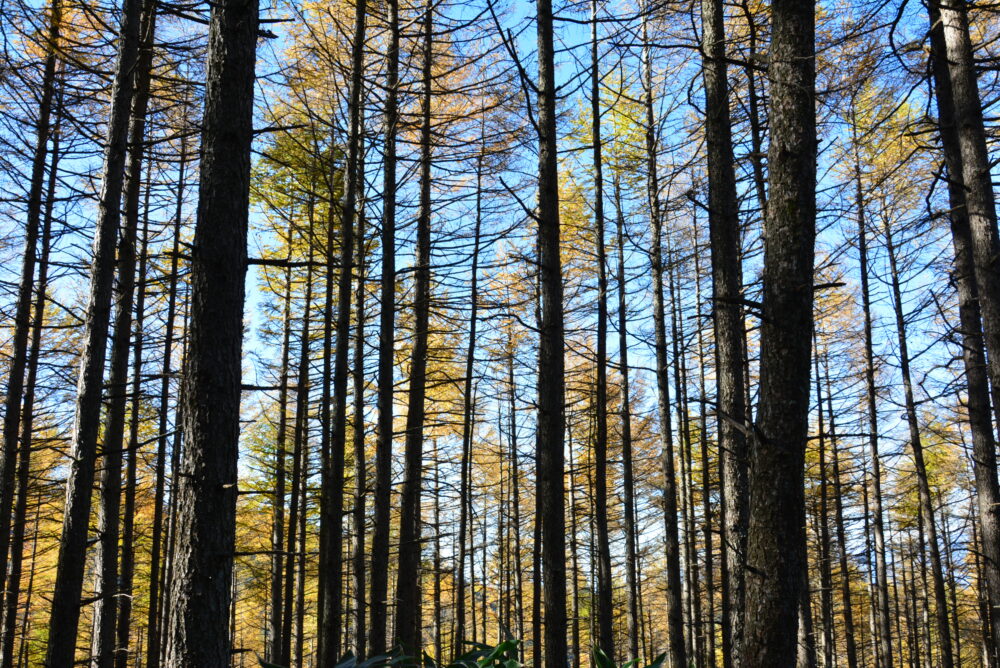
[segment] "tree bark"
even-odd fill
[[[753,668],[791,665],[795,662],[798,603],[805,583],[804,506],[804,458],[808,433],[810,361],[812,339],[813,271],[816,208],[815,201],[817,141],[815,119],[815,3],[777,0],[772,5],[772,38],[769,60],[770,99],[769,198],[764,234],[763,307],[761,330],[760,394],[750,462],[750,505],[746,575],[745,636],[741,664]]]
[[[258,11],[258,0],[223,0],[211,10],[202,139],[198,218],[192,251],[191,274],[191,316],[184,372],[184,450],[176,485],[178,511],[174,567],[169,585],[171,614],[166,647],[166,664],[203,668],[226,665],[231,660],[227,622],[230,605],[234,551],[241,382],[242,339],[252,126]]]
[[[55,668],[72,664],[75,656],[92,497],[101,415],[103,385],[115,266],[115,248],[120,224],[130,105],[134,88],[133,73],[137,63],[139,44],[140,0],[124,0],[119,35],[118,53],[110,103],[98,213],[95,228],[85,322],[85,332],[78,379],[70,467],[66,485],[66,498],[55,585],[50,612],[48,645],[45,666]],[[116,447],[105,439],[104,451],[107,455],[109,445]]]
[[[567,658],[566,627],[564,479],[565,383],[563,297],[561,260],[554,51],[552,0],[536,0],[536,16],[538,47],[537,123],[539,160],[537,226],[539,274],[541,303],[539,329],[536,471],[539,498],[542,547],[542,581],[544,608],[544,668],[564,668]]]

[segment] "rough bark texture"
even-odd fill
[[[815,5],[812,1],[776,0],[772,5],[772,37],[769,68],[770,91],[769,199],[764,234],[763,307],[761,327],[760,397],[751,447],[749,530],[747,546],[745,632],[741,665],[756,668],[793,665],[796,660],[797,616],[805,574],[804,515],[804,459],[808,428],[812,323],[816,169],[815,82]]]
[[[141,0],[124,0],[119,38],[118,54],[109,113],[98,214],[95,229],[83,344],[77,388],[76,408],[71,450],[72,456],[66,488],[66,499],[56,576],[49,621],[49,639],[45,665],[52,668],[70,665],[74,659],[82,590],[101,414],[106,352],[111,312],[116,242],[119,230],[130,107],[134,86],[133,74],[138,56]]]
[[[973,443],[972,457],[978,508],[979,533],[982,547],[982,568],[990,611],[1000,610],[1000,486],[997,479],[996,445],[990,403],[990,371],[984,351],[983,325],[980,308],[984,301],[993,302],[996,296],[981,295],[976,273],[975,244],[972,232],[968,202],[971,189],[967,188],[963,157],[963,146],[956,121],[955,90],[949,66],[944,24],[934,3],[930,5],[931,23],[931,60],[938,110],[938,122],[947,174],[950,209],[949,217],[954,251],[954,268],[952,274],[959,298],[959,327],[967,387],[967,408]],[[990,632],[993,651],[1000,646],[1000,624],[995,623],[995,614],[989,614],[985,621]],[[951,16],[957,19],[951,30],[959,30],[964,24],[952,9]],[[964,41],[961,34],[954,34],[953,40],[960,48]],[[999,657],[993,656],[989,659],[995,663]],[[995,351],[989,356],[994,363]],[[993,392],[997,390],[995,375]]]
[[[713,322],[715,337],[717,424],[724,491],[723,518],[723,549],[727,552],[723,577],[727,580],[728,605],[724,607],[723,633],[727,634],[726,653],[737,665],[741,643],[744,602],[744,565],[748,519],[747,444],[745,423],[743,348],[745,337],[741,302],[743,286],[740,253],[739,207],[737,198],[725,52],[724,6],[721,0],[702,0],[701,8],[703,63],[702,67],[706,100],[705,128],[709,182],[709,221],[713,287]]]
[[[166,641],[166,665],[205,668],[228,665],[230,658],[229,613],[231,599],[235,533],[243,323],[254,79],[258,15],[258,0],[224,0],[212,7],[203,122],[198,216],[192,251],[190,325],[183,381],[183,428],[185,445],[177,477],[177,528],[174,538],[174,563],[169,588],[170,619]]]
[[[541,568],[544,610],[544,668],[565,668],[567,657],[566,583],[564,503],[564,447],[565,413],[563,289],[560,250],[560,223],[557,154],[556,106],[552,0],[537,0],[536,7],[539,70],[537,112],[539,168],[538,181],[538,251],[540,295],[536,469],[542,547]]]

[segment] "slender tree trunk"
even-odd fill
[[[891,232],[887,227],[884,232],[890,268],[890,275],[899,345],[899,356],[910,445],[914,461],[921,513],[930,561],[931,576],[935,606],[935,618],[938,635],[936,644],[940,650],[940,668],[952,668],[954,662],[948,617],[948,606],[944,583],[944,576],[933,509],[933,503],[928,480],[918,419],[912,385],[904,316],[902,308],[900,281],[896,253]]]
[[[657,408],[662,469],[664,477],[663,495],[664,535],[666,563],[668,654],[671,666],[683,666],[687,665],[684,630],[680,560],[680,550],[677,521],[678,514],[670,404],[669,375],[667,358],[666,330],[663,288],[662,227],[657,169],[657,144],[653,105],[652,70],[648,32],[649,6],[643,16],[644,102],[646,120],[645,139],[647,166],[647,187],[652,235],[650,257],[652,276],[656,369],[658,395]]]
[[[127,386],[137,268],[136,243],[139,226],[139,200],[142,182],[146,114],[148,109],[155,16],[154,2],[143,2],[140,24],[139,49],[134,72],[129,73],[133,80],[128,136],[128,150],[124,189],[124,226],[118,242],[117,279],[112,345],[108,385],[110,389],[109,404],[103,437],[103,467],[101,473],[101,503],[98,513],[98,536],[96,558],[99,581],[94,610],[95,633],[91,661],[92,668],[111,668],[115,661],[119,578],[118,553],[120,536],[121,476],[126,412],[128,403]]]
[[[600,73],[598,30],[598,0],[591,0],[591,76],[590,87],[592,146],[595,191],[593,198],[595,229],[598,288],[597,300],[596,407],[594,516],[597,534],[597,637],[595,643],[613,663],[615,659],[613,630],[613,608],[611,560],[608,527],[607,471],[608,428],[607,403],[607,322],[608,318],[606,265],[603,166],[601,124]]]
[[[539,70],[537,119],[539,168],[538,181],[538,256],[541,306],[539,328],[536,470],[540,508],[544,613],[544,668],[564,668],[567,656],[566,629],[564,474],[565,390],[564,333],[557,144],[553,14],[551,0],[536,0],[536,14]]]
[[[352,42],[348,153],[345,169],[346,187],[341,215],[340,268],[338,291],[337,339],[334,366],[333,392],[334,409],[331,424],[328,420],[325,426],[330,432],[329,460],[323,459],[323,487],[321,501],[322,520],[320,565],[322,574],[319,618],[317,662],[321,665],[331,664],[340,657],[343,598],[343,527],[344,479],[347,421],[347,403],[349,366],[351,293],[353,273],[352,262],[354,251],[354,227],[362,175],[357,169],[360,158],[361,110],[367,6],[365,0],[359,0],[355,5],[354,37]],[[328,323],[331,315],[328,311],[326,317]],[[324,409],[329,413],[328,401]]]
[[[826,380],[827,390],[826,395],[830,442],[831,446],[833,492],[837,543],[839,548],[839,563],[845,640],[847,668],[857,668],[858,663],[850,579],[850,571],[848,563],[848,546],[845,528],[839,443],[836,431],[832,400],[832,394],[828,368],[826,368]]]
[[[366,650],[366,535],[367,461],[365,449],[365,422],[364,418],[365,400],[365,325],[366,241],[363,178],[364,172],[363,119],[359,119],[360,127],[358,163],[359,203],[357,209],[357,255],[356,262],[358,279],[355,296],[356,321],[353,383],[354,399],[353,449],[355,469],[355,495],[353,513],[353,521],[355,533],[353,549],[355,612],[355,655],[363,658]]]
[[[458,561],[456,568],[457,582],[455,595],[456,603],[456,626],[454,656],[462,656],[466,633],[466,583],[465,576],[469,528],[471,447],[474,422],[473,389],[473,377],[476,353],[476,340],[479,302],[478,287],[479,258],[481,238],[482,208],[482,185],[484,148],[476,159],[476,187],[474,241],[470,282],[470,304],[469,329],[465,363],[465,382],[463,390],[463,406],[462,447],[460,465]],[[533,580],[536,589],[538,583]]]
[[[285,288],[283,314],[282,358],[279,384],[278,419],[275,452],[275,487],[272,502],[272,551],[270,581],[270,606],[268,618],[268,634],[267,659],[273,662],[281,660],[282,654],[284,607],[283,585],[285,561],[290,557],[285,551],[284,537],[285,533],[286,457],[288,386],[291,330],[291,294],[292,280],[291,267],[285,270]],[[289,245],[294,231],[290,228],[288,240]]]
[[[123,511],[120,581],[115,648],[115,668],[125,668],[130,654],[130,638],[135,562],[135,538],[134,517],[136,513],[136,492],[138,473],[139,434],[142,386],[142,372],[144,345],[145,307],[147,260],[148,255],[150,190],[147,180],[144,207],[144,218],[137,274],[137,287],[135,336],[131,390],[130,424],[127,450],[129,454],[125,483],[125,501]]]
[[[162,631],[162,619],[159,614],[160,606],[161,551],[163,544],[163,512],[166,481],[166,467],[170,379],[172,375],[173,342],[176,312],[181,226],[183,215],[184,194],[187,159],[187,141],[181,137],[174,216],[173,240],[167,288],[167,305],[159,395],[157,452],[154,466],[155,470],[153,519],[151,532],[149,600],[147,615],[147,632],[148,636],[146,662],[147,668],[159,668]]]
[[[423,475],[423,451],[430,295],[431,237],[431,119],[434,5],[430,0],[426,4],[424,18],[420,147],[420,199],[417,227],[415,270],[415,293],[413,306],[414,332],[410,371],[405,441],[405,475],[401,498],[400,528],[397,591],[396,638],[405,655],[420,656],[422,637],[420,567],[422,547],[421,534],[421,494]]]
[[[624,518],[627,606],[626,634],[629,642],[629,659],[640,659],[637,579],[636,572],[637,549],[634,470],[628,344],[625,260],[624,252],[625,224],[621,203],[621,190],[620,177],[616,172],[614,182],[616,210],[618,309],[619,362],[621,377],[621,425]]]
[[[66,485],[66,498],[55,585],[50,612],[48,646],[45,665],[49,668],[71,665],[74,661],[79,620],[97,450],[100,427],[105,365],[115,266],[115,247],[119,232],[129,118],[139,46],[140,0],[124,0],[119,36],[118,53],[110,104],[99,205],[95,228],[85,322],[85,332],[78,379],[70,467]],[[120,443],[111,443],[105,434],[104,453],[110,448],[120,448]]]
[[[835,648],[832,571],[831,560],[831,542],[829,522],[829,494],[827,452],[827,438],[823,397],[823,384],[819,366],[820,354],[818,337],[814,334],[815,346],[813,358],[815,377],[818,435],[817,441],[818,445],[819,499],[816,521],[818,525],[820,586],[820,610],[823,638],[823,668],[833,668]]]
[[[382,252],[378,365],[378,378],[374,512],[374,531],[372,539],[371,587],[370,601],[371,619],[369,627],[368,648],[373,656],[386,651],[388,588],[392,458],[395,320],[395,219],[397,179],[396,174],[396,137],[398,120],[399,12],[398,0],[387,0],[388,40],[386,55],[386,73],[384,111],[385,139],[383,151],[383,187],[381,248]]]
[[[770,196],[765,227],[764,288],[761,330],[760,394],[750,466],[750,517],[747,548],[745,630],[741,664],[751,668],[792,665],[796,652],[797,609],[805,583],[804,506],[804,458],[808,434],[810,358],[812,338],[813,272],[815,229],[816,139],[815,112],[815,3],[777,0],[772,5],[772,40],[769,55],[770,105],[769,188]]]
[[[230,603],[235,535],[244,294],[255,59],[258,18],[258,0],[224,0],[212,8],[203,120],[198,221],[192,251],[191,276],[191,318],[184,372],[184,450],[176,487],[178,514],[174,565],[170,587],[170,624],[167,635],[166,664],[196,668],[226,665],[231,657],[226,624]]]
[[[11,668],[14,664],[14,643],[24,551],[28,497],[30,493],[31,455],[33,447],[36,387],[45,317],[45,311],[51,244],[54,197],[60,157],[59,108],[52,129],[52,148],[48,171],[48,179],[44,215],[42,219],[40,254],[38,260],[38,277],[35,286],[30,342],[27,360],[27,373],[20,425],[21,432],[15,482],[17,487],[14,502],[8,578],[4,600],[2,638],[0,649],[0,668]]]
[[[42,196],[46,181],[45,170],[50,134],[62,17],[61,0],[51,0],[48,31],[46,39],[41,96],[35,129],[36,135],[28,193],[24,248],[13,323],[14,327],[4,399],[3,442],[0,452],[0,589],[3,589],[8,568],[8,553],[14,496],[15,472],[18,453],[18,437],[29,334],[38,236],[42,221]]]
[[[859,146],[854,116],[856,112],[852,107],[852,137],[856,190],[855,194],[858,222],[859,271],[861,283],[862,308],[864,316],[864,342],[868,443],[872,463],[871,482],[872,509],[875,562],[875,600],[877,651],[877,668],[894,668],[893,657],[885,541],[881,467],[879,449],[878,397],[876,383],[867,244],[868,228],[860,162],[858,155]]]

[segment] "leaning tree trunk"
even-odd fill
[[[797,0],[776,0],[772,4],[772,39],[769,57],[770,102],[769,197],[764,235],[765,245],[761,333],[759,401],[750,460],[750,506],[746,569],[745,633],[741,665],[753,668],[795,664],[798,605],[805,582],[804,505],[804,458],[808,434],[812,327],[816,168],[815,77],[815,2]]]
[[[563,301],[560,236],[559,190],[558,180],[553,15],[551,0],[536,0],[536,10],[539,66],[537,119],[539,167],[538,181],[537,238],[541,305],[539,327],[536,469],[542,547],[541,568],[544,609],[544,668],[564,668],[567,655],[566,624],[564,493],[564,440],[565,422],[564,407],[565,383]]]
[[[960,97],[971,95],[967,87],[976,85],[975,79],[956,85],[964,72],[951,68],[958,76],[954,79],[948,69],[952,52],[948,50],[945,27],[936,4],[930,5],[931,19],[931,56],[938,110],[938,121],[947,173],[951,228],[955,260],[953,275],[958,293],[961,341],[968,393],[968,415],[973,441],[973,467],[979,511],[978,515],[986,589],[991,611],[988,622],[993,648],[1000,647],[1000,626],[995,619],[995,611],[1000,609],[1000,486],[997,479],[996,447],[990,408],[990,371],[995,365],[994,353],[990,355],[989,367],[984,352],[983,320],[980,307],[993,302],[996,295],[982,294],[991,286],[989,272],[976,272],[976,241],[972,229],[970,199],[973,195],[966,179],[976,177],[975,173],[966,174],[963,157],[965,149],[974,154],[976,141],[964,145],[962,137],[976,139],[977,131],[966,120],[964,133],[960,133],[956,104],[956,91],[961,91]],[[949,30],[957,47],[963,44],[961,31],[955,32],[963,25],[961,12],[952,11],[947,16],[958,21]],[[980,213],[990,211],[980,199],[977,204]],[[993,375],[994,398],[999,390],[996,383],[998,376]],[[976,282],[981,275],[987,279],[986,283]],[[992,194],[992,184],[976,187],[989,187]],[[979,226],[984,225],[980,214]]]
[[[938,540],[931,493],[925,461],[915,399],[912,384],[907,341],[896,252],[890,230],[887,226],[884,232],[890,269],[891,286],[899,346],[900,371],[903,383],[904,401],[910,446],[912,452],[917,482],[920,511],[926,536],[926,547],[930,557],[935,619],[938,635],[937,642],[940,652],[940,668],[952,668],[954,661],[948,616],[948,606],[944,582],[944,573]]]
[[[241,380],[243,311],[247,262],[246,251],[258,9],[257,0],[224,0],[212,6],[202,136],[198,221],[191,253],[191,316],[184,372],[184,450],[176,484],[178,518],[175,538],[175,560],[169,587],[170,619],[166,642],[166,665],[198,668],[229,665],[230,653],[228,626],[234,553]]]
[[[127,388],[137,264],[136,244],[139,225],[139,200],[141,189],[146,117],[148,107],[152,60],[153,36],[155,28],[155,7],[153,2],[145,0],[140,21],[140,48],[133,76],[133,89],[128,137],[128,157],[124,188],[125,223],[118,243],[117,280],[112,346],[108,384],[110,395],[103,440],[103,465],[100,482],[101,492],[96,560],[99,580],[94,610],[94,638],[91,665],[95,668],[110,668],[114,664],[120,579],[118,564],[120,529],[122,470],[125,419],[128,401]]]
[[[60,157],[59,124],[60,126],[59,108],[54,126],[51,156],[48,168],[48,180],[44,214],[42,222],[38,276],[33,307],[30,347],[27,360],[27,375],[22,410],[20,443],[15,480],[17,486],[13,509],[12,534],[10,546],[10,571],[8,577],[3,611],[2,644],[0,644],[0,668],[14,668],[14,640],[18,606],[20,598],[28,499],[31,479],[31,457],[34,431],[36,384],[41,353],[42,331],[44,326],[51,244],[54,197]],[[26,607],[25,618],[29,614]]]
[[[18,454],[18,439],[31,318],[32,292],[35,280],[36,248],[42,217],[42,192],[45,185],[45,163],[47,158],[56,78],[61,19],[61,0],[52,0],[51,4],[40,103],[28,196],[24,251],[13,324],[14,325],[4,404],[3,441],[0,451],[0,590],[2,590],[7,572],[11,515],[14,499],[15,471]]]
[[[71,665],[74,661],[88,538],[92,496],[101,416],[103,385],[115,266],[115,249],[119,230],[130,108],[134,87],[134,73],[138,56],[141,0],[124,0],[120,31],[117,62],[113,85],[105,147],[102,183],[94,238],[89,291],[85,319],[84,340],[78,380],[70,465],[66,488],[66,498],[55,585],[51,603],[46,667],[53,668]],[[104,449],[121,446],[109,443],[105,434]]]

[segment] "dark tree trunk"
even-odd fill
[[[258,0],[222,0],[211,12],[202,137],[198,220],[191,255],[191,318],[184,372],[184,450],[176,485],[178,519],[175,537],[175,561],[169,585],[170,624],[167,635],[166,664],[196,668],[227,665],[231,657],[227,621],[230,607],[235,535],[244,294],[255,64],[258,17]]]
[[[856,188],[855,198],[858,220],[859,271],[861,284],[862,308],[864,316],[864,344],[868,443],[872,466],[871,480],[872,512],[872,523],[875,558],[874,608],[876,619],[877,668],[893,668],[892,638],[884,530],[884,522],[881,467],[879,449],[878,392],[876,384],[871,303],[869,282],[866,209],[858,151],[857,123],[852,108],[852,141],[854,148],[854,165]]]
[[[41,353],[41,339],[45,318],[46,295],[48,287],[49,257],[51,246],[54,197],[60,156],[59,109],[52,131],[53,136],[44,214],[42,221],[40,254],[38,260],[38,277],[34,287],[35,295],[33,307],[30,344],[27,361],[27,376],[20,424],[21,432],[15,481],[17,488],[14,502],[8,578],[3,611],[2,644],[0,648],[0,668],[11,668],[14,664],[14,645],[23,561],[28,499],[30,491],[31,463],[35,413],[36,383]]]
[[[615,660],[613,629],[613,590],[608,522],[607,475],[608,426],[607,402],[607,324],[608,320],[603,170],[601,126],[600,72],[598,32],[598,0],[592,0],[591,43],[591,75],[590,80],[592,145],[595,190],[593,197],[598,285],[597,306],[596,412],[594,505],[597,551],[597,633],[596,644],[611,660]]]
[[[100,479],[101,503],[98,513],[98,536],[96,555],[98,586],[94,610],[95,633],[91,661],[92,668],[112,668],[115,658],[119,578],[118,557],[120,529],[122,470],[125,420],[128,402],[127,387],[137,268],[136,245],[140,214],[139,203],[142,182],[145,130],[151,74],[153,38],[155,29],[155,5],[150,1],[144,1],[140,21],[140,44],[134,72],[129,73],[133,80],[128,137],[127,163],[124,188],[124,225],[118,242],[117,279],[112,345],[108,385],[110,393],[103,437],[103,466]],[[136,347],[142,349],[137,337]]]
[[[621,428],[623,483],[623,492],[627,603],[626,633],[629,643],[629,660],[640,658],[639,640],[640,628],[638,605],[638,585],[636,571],[637,549],[634,469],[629,370],[625,260],[624,251],[625,225],[621,202],[620,179],[616,173],[614,181],[616,210],[618,307],[619,362],[621,377]]]
[[[55,585],[50,612],[46,667],[53,668],[70,665],[74,662],[89,530],[92,495],[100,427],[105,364],[115,268],[115,247],[119,232],[130,108],[134,87],[134,75],[139,49],[140,0],[124,0],[105,147],[101,189],[94,238],[83,347],[81,354],[71,451],[72,455],[66,487],[66,498]],[[105,434],[104,453],[110,448],[120,448],[120,443],[110,443]]]
[[[355,470],[355,493],[353,513],[353,523],[355,532],[353,549],[355,613],[355,656],[364,657],[366,649],[366,536],[367,462],[365,448],[365,423],[364,419],[365,397],[365,292],[366,270],[366,254],[364,193],[362,177],[364,173],[363,119],[359,118],[360,123],[358,166],[359,199],[357,221],[357,253],[356,262],[358,279],[355,296],[355,309],[356,315],[353,381],[354,399],[353,450]]]
[[[539,328],[536,470],[540,509],[542,552],[542,582],[544,605],[544,668],[564,668],[567,657],[566,628],[564,474],[565,389],[564,335],[557,144],[553,19],[552,0],[536,0],[536,14],[539,64],[537,114],[539,168],[538,181],[538,256],[541,306]]]
[[[383,187],[381,247],[382,252],[378,365],[378,380],[374,506],[374,530],[372,540],[371,586],[368,649],[373,656],[386,651],[389,556],[393,430],[394,350],[395,332],[395,218],[397,181],[396,172],[396,137],[398,120],[399,10],[398,0],[387,0],[388,41],[386,55],[386,73],[384,111],[385,140],[383,150]]]
[[[745,633],[741,664],[751,668],[792,665],[795,660],[798,605],[805,582],[804,507],[804,458],[808,434],[810,358],[812,340],[813,272],[815,230],[816,138],[815,111],[815,5],[811,2],[776,0],[772,5],[772,38],[769,59],[770,100],[769,201],[764,234],[763,305],[761,332],[760,393],[750,461],[750,514],[747,550]]]
[[[405,474],[401,498],[396,604],[396,640],[406,656],[421,656],[422,641],[421,578],[420,568],[422,548],[421,531],[421,493],[423,481],[423,451],[431,271],[431,151],[432,147],[431,122],[434,4],[429,0],[424,10],[420,150],[420,200],[417,221],[415,271],[415,293],[413,305],[414,331],[410,367],[404,455]]]
[[[173,240],[167,288],[167,307],[159,395],[157,441],[157,450],[154,468],[154,498],[153,519],[151,531],[149,601],[147,616],[147,643],[146,666],[150,668],[159,668],[163,627],[160,614],[161,600],[161,552],[163,544],[163,516],[166,481],[166,466],[168,431],[168,420],[175,320],[179,274],[179,261],[187,156],[187,141],[181,137],[174,215]]]
[[[909,442],[913,457],[916,474],[921,516],[923,520],[923,531],[926,535],[926,545],[930,558],[930,566],[934,600],[935,619],[938,635],[936,644],[940,650],[940,668],[952,668],[954,662],[948,615],[948,606],[944,583],[944,575],[933,509],[933,504],[924,457],[922,441],[911,377],[907,340],[896,253],[891,232],[887,226],[884,232],[889,263],[892,294],[898,338],[900,367],[904,393],[904,403],[909,434]]]
[[[360,111],[364,64],[364,47],[366,27],[366,1],[356,1],[354,34],[352,41],[348,152],[345,173],[346,186],[341,214],[340,273],[338,278],[337,339],[334,364],[332,424],[328,421],[324,427],[329,430],[330,444],[329,459],[323,462],[323,486],[321,502],[322,523],[320,556],[321,578],[317,660],[320,666],[334,663],[341,655],[341,637],[343,610],[343,519],[349,354],[351,339],[350,322],[352,278],[352,262],[354,251],[354,227],[362,175],[357,170],[360,153],[361,115]],[[326,312],[327,326],[333,314]],[[329,415],[329,401],[323,407]],[[332,251],[327,259],[332,262]]]
[[[658,392],[657,408],[662,469],[664,477],[663,495],[664,533],[666,563],[668,654],[672,666],[683,666],[687,664],[684,631],[683,610],[681,595],[680,549],[677,522],[678,514],[670,404],[669,373],[668,369],[663,288],[662,225],[657,168],[657,143],[653,107],[652,70],[648,31],[648,7],[643,17],[643,68],[645,120],[645,144],[647,164],[647,186],[650,222],[652,232],[650,258],[652,272],[654,329],[655,335],[656,379]]]
[[[990,375],[992,375],[994,398],[998,392],[996,350],[990,355],[989,366],[984,351],[985,339],[980,307],[997,309],[992,303],[996,297],[982,293],[998,283],[978,283],[980,274],[990,280],[989,271],[977,272],[976,241],[972,229],[972,206],[979,206],[979,228],[984,226],[983,212],[988,220],[992,202],[970,201],[973,189],[987,188],[992,198],[992,185],[987,172],[987,183],[971,186],[967,180],[978,178],[974,170],[965,170],[963,157],[967,152],[976,160],[981,129],[975,129],[976,119],[982,124],[978,101],[973,110],[965,109],[974,117],[959,125],[957,98],[979,94],[974,76],[970,80],[958,63],[953,63],[949,73],[949,60],[954,57],[963,57],[967,34],[963,37],[961,30],[965,25],[964,8],[944,12],[953,20],[947,32],[937,4],[931,6],[931,62],[938,108],[938,122],[948,179],[951,229],[955,260],[952,276],[958,293],[961,342],[968,394],[967,407],[973,443],[973,463],[986,591],[992,612],[988,621],[993,651],[1000,646],[1000,624],[996,623],[995,612],[1000,606],[1000,487],[997,476],[996,447],[990,403]],[[946,32],[952,35],[952,44],[946,43]],[[991,655],[990,660],[995,663],[1000,659]]]
[[[4,403],[3,442],[0,452],[0,589],[2,589],[8,569],[8,553],[14,496],[15,472],[18,453],[18,439],[28,342],[31,323],[32,291],[35,280],[36,248],[42,220],[42,196],[45,185],[45,165],[48,154],[60,35],[61,11],[60,0],[51,0],[45,59],[38,116],[35,127],[36,136],[28,194],[24,249],[13,324],[13,332]]]

